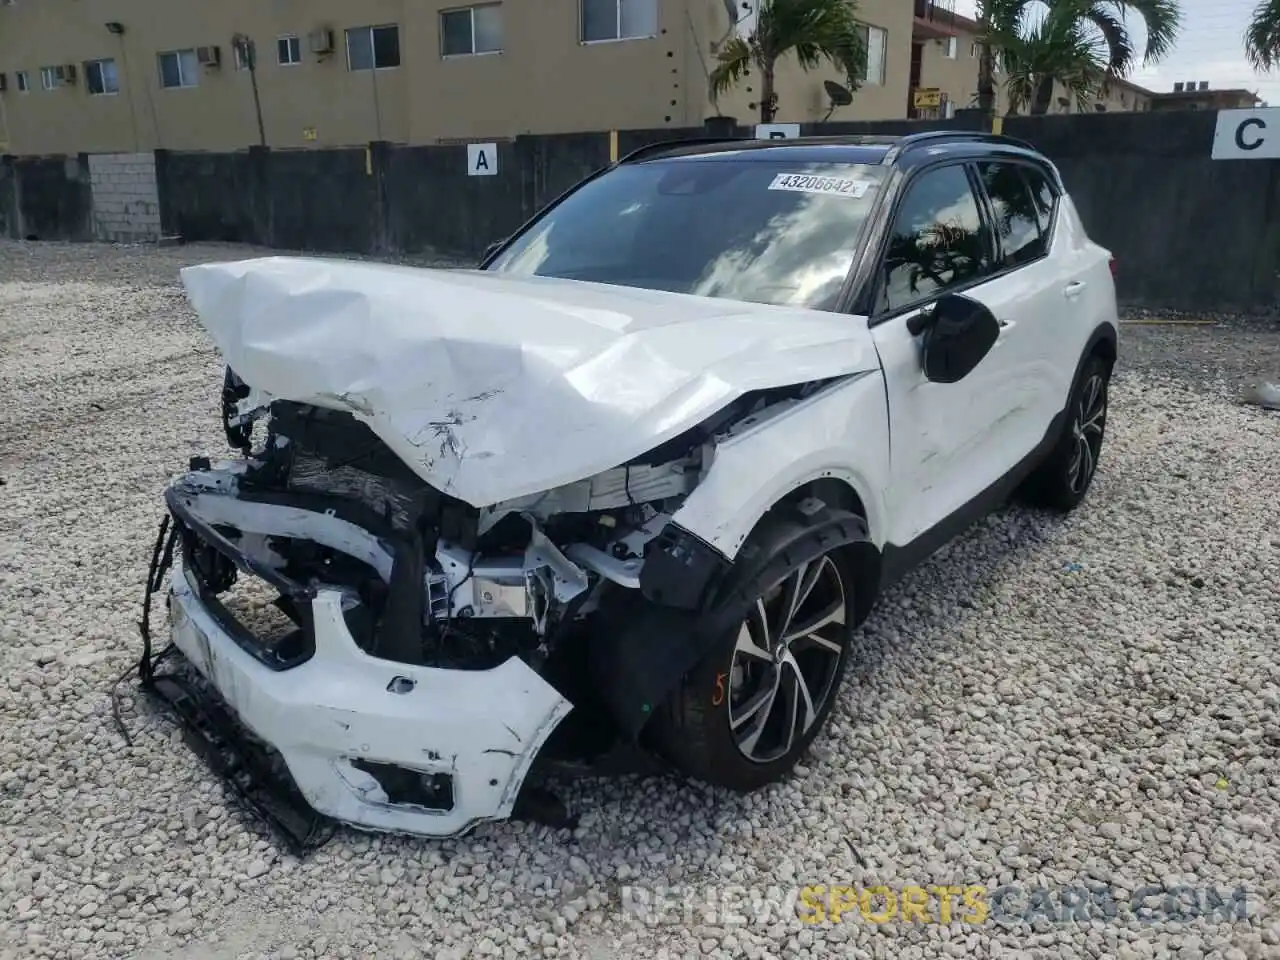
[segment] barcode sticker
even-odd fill
[[[863,198],[873,184],[869,181],[863,180],[790,173],[776,175],[768,189],[826,195],[842,196],[858,199]]]

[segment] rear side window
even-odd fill
[[[1057,194],[1045,173],[1038,168],[1027,166],[1021,169],[1031,191],[1041,232],[1047,239],[1057,203]]]
[[[986,232],[966,170],[962,165],[953,165],[925,172],[910,184],[896,214],[883,266],[879,311],[894,311],[935,298],[950,289],[978,278],[990,271],[991,263]]]
[[[1035,172],[1022,165],[997,162],[977,163],[978,170],[992,207],[994,231],[998,240],[1003,266],[1009,267],[1022,265],[1043,256],[1046,251],[1045,231],[1048,221],[1043,221],[1035,198],[1024,174]]]

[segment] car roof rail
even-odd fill
[[[649,156],[684,146],[699,146],[716,145],[736,141],[751,142],[750,138],[722,136],[724,137],[699,137],[693,138],[664,140],[650,143],[638,148],[619,158],[617,163],[621,164],[643,159]]]
[[[977,142],[1016,147],[1022,149],[1034,151],[1035,147],[1029,142],[1016,138],[984,131],[962,130],[936,130],[904,135],[885,157],[882,162],[886,164],[893,163],[903,152],[919,146],[931,145],[943,142]]]

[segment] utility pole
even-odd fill
[[[238,33],[232,37],[232,45],[240,59],[249,71],[253,96],[260,145],[266,147],[265,130],[256,75],[256,47],[253,41],[244,34]]]

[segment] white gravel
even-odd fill
[[[128,248],[0,244],[0,830],[0,957],[819,957],[981,956],[1243,958],[1280,957],[1280,416],[1163,379],[1120,376],[1101,472],[1087,505],[1067,521],[1012,509],[973,530],[882,602],[863,636],[874,656],[851,679],[830,728],[795,781],[744,799],[663,780],[577,783],[565,794],[583,819],[573,835],[522,824],[493,825],[455,843],[342,834],[306,862],[281,856],[246,823],[166,720],[129,703],[124,715],[136,738],[129,748],[109,724],[109,684],[136,658],[138,601],[166,478],[196,452],[222,453],[215,406],[221,366],[184,305],[174,273],[181,263],[243,255],[237,248]],[[793,915],[743,923],[721,916],[646,926],[619,909],[622,884],[737,885],[759,892],[801,884],[1106,885],[1122,899],[1143,885],[1247,887],[1250,916],[1234,921],[984,924],[870,923],[852,914],[839,924],[803,925]]]

